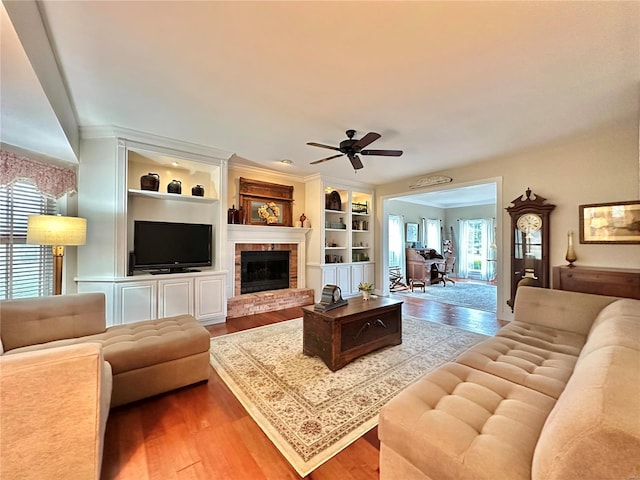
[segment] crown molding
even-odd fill
[[[244,173],[256,175],[266,175],[283,180],[296,181],[294,182],[305,183],[305,177],[293,174],[261,167],[257,167],[229,162],[228,169]]]
[[[187,152],[208,157],[213,157],[220,160],[228,161],[235,153],[212,147],[180,140],[117,126],[84,126],[80,128],[80,134],[82,139],[110,138],[116,138],[125,144],[129,141],[147,145],[151,150],[159,146],[179,152]]]
[[[325,183],[330,183],[351,189],[356,188],[371,190],[375,190],[375,186],[367,183],[350,180],[348,179],[332,177],[328,176],[324,176],[318,173],[316,173],[304,177],[304,182],[306,183],[317,180],[321,180]]]

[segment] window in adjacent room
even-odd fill
[[[440,220],[436,219],[432,219],[422,218],[423,226],[422,231],[424,232],[423,247],[436,250],[438,253],[442,253],[441,234]]]
[[[458,263],[458,275],[463,278],[472,278],[484,280],[492,280],[495,276],[495,266],[494,262],[489,262],[495,253],[491,250],[495,242],[495,231],[493,219],[471,219],[469,220],[460,220],[460,231],[461,245]]]
[[[38,296],[51,295],[53,291],[53,263],[51,246],[30,245],[26,243],[27,231],[27,216],[33,214],[57,214],[57,201],[45,196],[34,184],[18,181],[6,186],[0,186],[0,299],[7,299]]]

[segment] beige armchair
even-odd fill
[[[0,356],[0,478],[30,480],[54,479],[77,480],[99,479],[102,459],[104,433],[108,416],[112,385],[111,365],[104,361],[100,345],[93,343],[81,344]]]

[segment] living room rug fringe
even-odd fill
[[[217,337],[211,339],[210,359],[213,367],[251,416],[302,478],[331,458],[377,425],[379,409],[400,391],[436,367],[454,358],[463,351],[486,337],[456,328],[405,315],[403,319],[403,344],[385,348],[359,358],[336,372],[331,372],[319,358],[305,356],[302,352],[302,319],[300,318]]]

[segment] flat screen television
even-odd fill
[[[146,221],[134,221],[134,250],[131,257],[130,274],[134,270],[148,270],[152,273],[175,273],[189,271],[190,268],[212,266],[212,225],[204,224]]]

